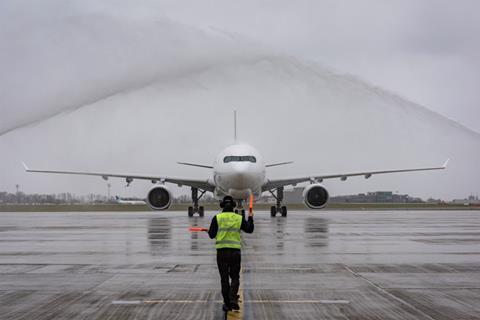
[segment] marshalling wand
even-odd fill
[[[189,231],[192,232],[199,232],[208,231],[208,229],[207,228],[199,227],[189,227]]]
[[[253,213],[253,196],[254,195],[250,194],[249,205],[249,215],[252,215]]]

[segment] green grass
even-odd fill
[[[141,204],[136,204],[132,205],[126,204],[57,204],[49,205],[0,205],[0,212],[80,212],[103,211],[152,211],[147,205]],[[480,210],[480,206],[468,206],[448,204],[439,205],[437,204],[421,203],[417,204],[411,203],[340,203],[329,203],[325,209],[330,210]],[[187,211],[189,204],[175,204],[170,207],[169,211]],[[302,204],[288,204],[289,210],[309,210]],[[272,204],[256,204],[254,210],[268,211]],[[203,204],[208,211],[221,210],[217,204]]]

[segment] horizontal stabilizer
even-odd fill
[[[213,169],[213,166],[202,165],[200,164],[189,163],[181,162],[177,162],[177,164],[191,166],[204,168]]]
[[[267,164],[266,167],[271,167],[285,165],[293,163],[293,161],[287,161],[289,162],[284,162],[271,164]]]

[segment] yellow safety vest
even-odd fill
[[[223,212],[216,215],[218,227],[216,238],[216,249],[229,248],[237,249],[241,249],[241,242],[240,231],[242,220],[242,216],[232,212]]]

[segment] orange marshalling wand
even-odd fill
[[[254,195],[250,194],[249,205],[249,212],[252,213],[253,211],[253,196]]]
[[[208,231],[208,229],[207,228],[199,227],[190,227],[189,230],[191,232],[197,232]]]

